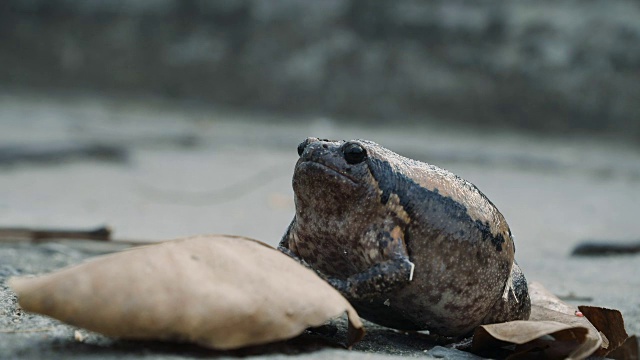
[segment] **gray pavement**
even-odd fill
[[[640,146],[610,139],[581,137],[577,135],[537,136],[475,128],[450,128],[425,121],[424,125],[372,127],[341,119],[251,114],[184,104],[172,104],[152,99],[140,100],[55,95],[51,96],[0,93],[0,146],[54,149],[95,144],[120,151],[103,156],[49,160],[45,164],[34,162],[0,163],[0,226],[87,228],[105,224],[114,228],[116,238],[153,241],[204,233],[222,233],[249,236],[275,245],[291,220],[294,211],[290,181],[298,143],[308,136],[345,139],[362,138],[373,140],[397,152],[449,169],[477,185],[502,210],[516,238],[516,256],[528,280],[540,281],[557,295],[574,295],[592,300],[576,302],[621,309],[629,333],[640,334],[640,256],[631,255],[603,258],[570,258],[570,250],[582,240],[623,241],[640,240]],[[114,345],[107,339],[88,334],[88,343],[74,344],[74,329],[51,322],[52,331],[25,333],[5,332],[14,328],[33,328],[33,316],[11,314],[0,321],[0,357],[36,358],[48,352],[54,357],[108,358],[124,356],[169,358],[202,357],[213,355],[196,350],[181,351],[155,347],[133,351],[132,345]],[[25,248],[14,244],[0,246],[0,271],[3,278],[18,272],[40,272],[84,259],[93,253],[70,245],[50,244]],[[385,329],[379,329],[354,352],[333,349],[303,353],[295,356],[366,358],[371,359],[398,355],[423,357],[427,348],[413,338],[407,346]],[[2,286],[1,309],[7,316],[11,296]],[[284,356],[276,352],[264,356],[271,358]]]

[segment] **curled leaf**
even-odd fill
[[[603,340],[606,344],[609,341],[590,323],[589,319],[583,316],[578,316],[579,309],[564,302],[550,292],[541,284],[537,282],[533,282],[529,285],[530,293],[532,300],[532,311],[530,320],[535,321],[546,321],[551,320],[577,328],[581,328],[585,329],[584,338],[579,337],[575,339],[576,345],[574,349],[566,356],[570,359],[582,359],[587,357],[603,346]]]
[[[603,334],[608,340],[608,344],[597,351],[594,355],[599,356],[606,356],[611,352],[622,346],[629,337],[625,330],[624,323],[621,313],[617,310],[591,306],[579,306],[579,309],[595,328]],[[633,341],[628,346],[631,348]],[[637,353],[637,342],[636,345],[636,355]]]
[[[623,344],[611,352],[607,354],[607,357],[612,359],[627,360],[636,360],[640,359],[640,345],[636,336],[632,335],[633,336],[628,337]]]
[[[285,255],[257,241],[239,237],[210,235],[165,242],[105,256],[43,276],[11,278],[8,283],[18,295],[21,307],[28,311],[44,314],[68,323],[110,336],[125,339],[146,339],[191,342],[217,349],[230,349],[288,339],[301,333],[308,327],[321,325],[330,319],[347,313],[349,320],[348,343],[352,344],[360,340],[364,334],[363,326],[354,309],[338,292],[312,272]]]
[[[476,329],[472,348],[474,352],[482,353],[510,344],[516,344],[508,358],[512,359],[536,356],[547,359],[584,359],[599,349],[603,343],[602,334],[584,317],[577,314],[578,309],[565,303],[549,292],[541,284],[533,282],[529,286],[529,291],[531,298],[531,315],[529,321],[516,321],[498,324],[482,325]]]

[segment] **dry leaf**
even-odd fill
[[[364,334],[363,325],[351,305],[325,281],[287,256],[259,242],[239,237],[212,235],[172,241],[133,249],[105,256],[43,276],[12,278],[8,283],[18,295],[21,307],[28,311],[44,314],[74,325],[115,337],[127,339],[148,339],[190,342],[217,349],[230,349],[287,339],[298,335],[308,327],[317,326],[346,312],[349,319],[349,345],[360,340]]]
[[[599,349],[594,355],[603,357],[623,345],[629,337],[625,330],[624,323],[621,313],[617,310],[603,308],[590,306],[579,306],[579,309],[595,328],[608,338],[608,347]]]
[[[565,303],[549,292],[540,283],[530,283],[529,288],[532,306],[530,321],[516,321],[498,324],[484,325],[477,328],[474,335],[472,351],[481,353],[510,344],[516,344],[509,358],[530,358],[540,356],[546,359],[583,359],[592,354],[601,347],[603,340],[601,333],[584,317],[575,315],[578,309]]]
[[[626,339],[626,341],[619,347],[608,354],[607,357],[612,359],[623,360],[636,360],[640,359],[640,352],[639,345],[637,337],[634,335]]]
[[[540,283],[532,282],[529,286],[532,303],[532,309],[530,321],[545,321],[552,320],[578,328],[579,327],[585,328],[587,331],[584,336],[584,339],[577,339],[578,343],[576,347],[572,352],[568,354],[568,359],[582,359],[587,357],[600,348],[604,341],[609,342],[589,321],[586,317],[575,315],[579,310],[575,307],[565,303],[546,289]]]

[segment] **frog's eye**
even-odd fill
[[[349,142],[344,145],[342,149],[343,155],[348,164],[356,164],[362,162],[366,158],[367,154],[365,149],[361,145],[357,143]]]
[[[303,156],[302,155],[304,151],[304,150],[309,143],[309,139],[306,139],[298,145],[297,150],[299,156]]]

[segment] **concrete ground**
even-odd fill
[[[242,113],[186,104],[171,104],[152,99],[137,100],[61,95],[48,96],[0,92],[0,227],[88,228],[105,224],[113,228],[116,238],[151,241],[204,233],[242,234],[276,245],[294,213],[290,180],[297,156],[296,147],[306,136],[343,139],[362,138],[373,140],[401,154],[441,166],[476,184],[502,210],[516,238],[516,257],[528,280],[538,280],[557,295],[584,298],[576,303],[621,309],[629,334],[640,334],[640,255],[593,258],[569,257],[572,248],[582,240],[593,239],[607,242],[640,240],[640,146],[610,139],[582,137],[574,134],[539,136],[484,129],[449,128],[441,125],[403,126],[401,121],[381,128],[343,120],[311,117],[280,117]],[[127,357],[181,358],[240,355],[205,352],[197,348],[115,342],[83,331],[75,337],[73,328],[40,317],[15,313],[14,298],[1,282],[0,295],[0,358],[114,358]],[[38,273],[76,262],[103,250],[71,244],[28,245],[0,243],[0,279],[20,273]],[[380,328],[376,328],[353,352],[331,349],[293,354],[298,357],[388,358],[395,356],[423,356],[432,345]],[[72,151],[98,145],[100,150],[72,157]],[[247,354],[258,357],[278,358],[286,356],[277,349],[265,354]],[[42,151],[52,156],[59,150],[62,155],[43,160]]]

